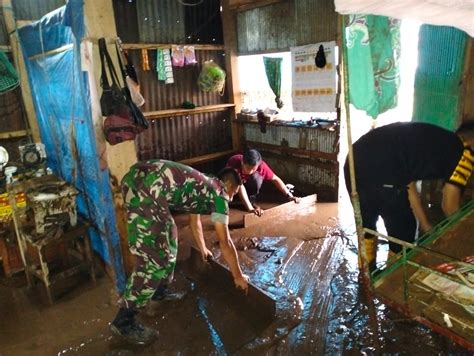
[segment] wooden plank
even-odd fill
[[[159,119],[180,116],[192,115],[197,114],[212,112],[225,111],[230,108],[234,107],[234,104],[220,104],[216,105],[212,105],[197,107],[194,109],[184,109],[180,108],[174,109],[145,112],[143,113],[145,117],[149,120]]]
[[[193,165],[200,164],[215,160],[216,159],[224,156],[231,155],[236,152],[233,150],[226,150],[228,151],[224,151],[205,155],[186,159],[179,161],[180,163],[188,165]]]
[[[28,130],[16,130],[18,131],[13,131],[0,133],[0,139],[9,139],[13,138],[24,137],[30,135],[30,131]],[[21,98],[20,100],[22,100]]]
[[[124,43],[122,45],[123,49],[129,50],[140,49],[160,49],[158,48],[166,49],[170,49],[173,44],[168,44],[136,43]],[[219,51],[223,51],[225,49],[224,45],[201,44],[184,44],[187,46],[193,46],[195,50]],[[175,44],[178,45],[184,45],[182,44]]]
[[[277,217],[286,213],[291,210],[293,211],[306,208],[315,205],[317,201],[317,195],[313,194],[299,199],[299,204],[292,201],[277,206],[269,209],[265,210],[263,215],[259,217],[253,213],[248,213],[244,215],[244,227],[246,228],[250,226],[267,222],[273,220]]]
[[[229,8],[232,10],[240,11],[244,11],[256,8],[270,5],[282,2],[284,0],[256,0],[258,1],[252,0],[229,0]]]
[[[249,281],[247,294],[240,292],[235,293],[235,297],[241,302],[245,303],[252,310],[258,313],[260,319],[270,322],[275,318],[276,312],[276,300],[272,298],[269,294],[258,287]],[[224,287],[235,289],[232,275],[229,269],[225,265],[211,258],[207,264],[202,259],[201,252],[193,246],[191,248],[190,262],[195,266],[196,270],[201,271],[210,272],[208,277],[215,279]]]
[[[32,136],[34,142],[41,142],[37,118],[32,98],[31,90],[21,47],[18,36],[18,30],[21,26],[21,22],[14,20],[13,11],[5,11],[3,12],[5,27],[9,36],[13,59],[15,67],[19,75],[20,81],[20,87],[22,94],[22,98],[24,105],[25,114],[27,118],[29,127],[30,127]],[[12,0],[2,0],[3,7],[7,9],[12,9]]]
[[[28,57],[29,60],[35,60],[39,59],[56,54],[68,51],[68,50],[72,50],[74,48],[74,44],[68,44],[58,48],[42,53],[38,54]]]
[[[229,7],[229,1],[222,1],[222,11],[221,15],[225,49],[226,88],[229,101],[236,104],[234,108],[230,110],[232,126],[232,139],[233,149],[237,151],[242,151],[243,126],[236,122],[236,113],[241,111],[241,92],[239,83],[237,45],[236,15]]]

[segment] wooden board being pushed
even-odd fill
[[[313,194],[305,197],[300,198],[299,204],[292,201],[279,205],[269,209],[265,210],[263,215],[259,217],[253,213],[249,213],[244,215],[244,226],[245,228],[253,225],[270,221],[279,216],[283,214],[288,212],[303,209],[315,205],[317,201],[317,195]]]
[[[199,250],[195,247],[191,247],[190,261],[193,266],[193,269],[202,272],[207,272],[206,278],[210,278],[217,281],[219,284],[220,288],[229,288],[229,290],[235,291],[234,296],[237,299],[245,305],[249,312],[256,313],[261,320],[269,323],[275,318],[276,312],[276,301],[267,293],[249,281],[247,295],[242,291],[236,289],[234,284],[232,275],[229,269],[218,261],[211,258],[207,263],[203,261]]]

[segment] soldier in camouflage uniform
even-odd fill
[[[199,214],[210,214],[214,225],[223,255],[231,270],[236,286],[245,290],[248,286],[247,278],[243,275],[238,262],[237,254],[228,230],[228,203],[238,190],[241,183],[240,178],[235,170],[228,168],[219,173],[218,178],[211,178],[190,167],[174,162],[162,160],[152,160],[135,164],[122,180],[122,189],[128,216],[128,235],[130,250],[135,256],[135,269],[129,279],[122,297],[119,302],[120,310],[111,325],[111,331],[134,343],[143,344],[150,342],[157,336],[155,331],[139,324],[135,319],[138,309],[142,308],[162,290],[162,286],[172,280],[177,254],[177,229],[170,210],[190,213],[190,224],[193,236],[202,253],[203,259],[213,255],[205,246]]]

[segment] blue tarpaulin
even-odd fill
[[[85,32],[82,0],[70,0],[66,5],[44,16],[40,20],[18,30],[23,51],[41,136],[46,148],[48,159],[48,165],[54,173],[73,184],[80,192],[77,201],[79,213],[88,218],[95,227],[90,230],[93,247],[107,263],[113,267],[119,292],[123,291],[125,279],[120,251],[120,240],[116,225],[114,206],[109,181],[109,171],[100,169],[91,110],[89,87],[86,73],[81,72],[80,53],[80,41]]]

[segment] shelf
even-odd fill
[[[143,113],[145,117],[149,120],[160,119],[179,116],[191,115],[205,113],[214,112],[225,111],[230,108],[235,106],[235,104],[221,104],[217,105],[213,105],[197,107],[194,109],[180,109],[182,108],[175,109],[146,112]]]
[[[144,43],[123,43],[122,48],[127,50],[144,49],[170,49],[173,45],[188,46],[193,46],[195,50],[220,51],[226,50],[225,49],[224,45],[200,44],[158,44],[148,43],[150,44]]]
[[[260,7],[262,7],[282,2],[282,0],[256,0],[258,1],[252,0],[230,0],[229,3],[229,9],[240,12],[238,11],[245,11]]]
[[[311,158],[316,158],[337,161],[337,153],[330,153],[317,151],[313,151],[288,147],[285,147],[257,142],[249,141],[244,141],[245,145],[253,148],[262,149],[266,149],[279,151],[280,153],[293,154],[304,156]]]
[[[19,131],[15,131],[0,133],[0,139],[10,139],[14,138],[23,137],[30,135],[30,132],[26,130],[17,130]]]
[[[215,160],[217,159],[225,156],[234,154],[236,152],[233,150],[229,150],[225,151],[209,154],[191,158],[182,160],[178,162],[187,165],[195,165],[204,163]]]

